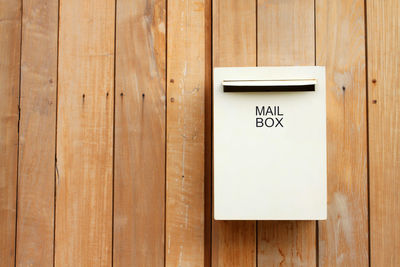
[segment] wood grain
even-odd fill
[[[218,67],[241,66],[256,66],[256,48],[257,44],[256,29],[256,8],[255,1],[237,0],[233,1],[227,0],[213,0],[213,66]],[[256,266],[256,221],[217,221],[213,220],[212,227],[212,266]]]
[[[210,40],[206,33],[206,13],[207,1],[168,1],[168,32],[167,89],[167,160],[166,171],[167,175],[166,200],[166,266],[204,266],[204,200],[204,153],[205,147],[204,143],[205,121],[205,88],[206,72],[210,70],[206,63],[206,42]]]
[[[256,8],[255,3],[244,0],[236,0],[232,1],[224,0],[215,0],[213,3],[213,67],[220,67],[249,66],[256,66],[257,57],[257,53],[256,49],[257,45],[256,20]]]
[[[116,49],[115,149],[114,214],[114,266],[164,266],[165,175],[165,97],[166,27],[165,0],[152,1],[146,0],[137,1],[119,0],[117,4]]]
[[[328,220],[319,222],[319,266],[368,266],[368,200],[367,147],[366,89],[364,0],[340,1],[329,1],[317,0],[316,5],[316,59],[316,64],[326,66],[327,113],[328,193]]]
[[[114,60],[114,38],[115,0],[91,0],[87,1],[73,0],[60,0],[59,58],[58,105],[57,135],[56,222],[55,247],[55,266],[110,266],[112,262],[111,256],[112,242],[112,213],[113,181],[112,172],[113,158]]]
[[[8,267],[14,265],[15,259],[16,213],[17,169],[18,145],[19,103],[19,86],[20,64],[21,12],[21,1],[0,0],[0,107],[0,207],[0,266]]]
[[[371,264],[371,266],[400,266],[400,226],[398,222],[400,215],[400,95],[400,3],[396,0],[380,1],[372,0],[367,2],[368,70],[368,97],[369,131],[370,193]]]
[[[314,0],[288,0],[284,1],[276,0],[258,0],[258,19],[257,23],[258,37],[258,49],[257,54],[259,66],[280,66],[303,65],[314,65],[315,56],[314,41]]]
[[[19,151],[18,198],[18,207],[16,265],[21,266],[33,265],[38,266],[53,266],[54,218],[55,155],[56,111],[57,61],[58,1],[30,0],[24,0],[23,5],[21,65],[21,98],[20,102],[21,112],[20,118]]]
[[[258,252],[257,256],[258,262],[258,266],[314,266],[315,264],[316,251],[315,244],[315,223],[308,221],[258,221]]]
[[[173,1],[159,0],[67,0],[0,0],[0,266],[53,265],[53,255],[57,266],[269,266],[281,265],[316,266],[368,266],[400,266],[400,227],[396,220],[400,215],[400,77],[400,3],[396,0],[347,0],[327,1],[315,0],[203,0]],[[328,220],[318,223],[318,241],[315,222],[212,221],[212,157],[211,68],[221,66],[313,65],[327,66],[328,214]],[[368,188],[370,193],[370,245],[368,241]],[[116,43],[114,91],[114,39]],[[59,51],[57,56],[58,26],[59,32]]]
[[[271,0],[258,0],[258,49],[257,53],[258,57],[258,66],[301,65],[314,65],[315,58],[314,35],[314,0],[308,0],[304,1],[296,0],[285,1]],[[276,266],[281,265],[312,266],[316,266],[316,223],[312,221],[287,222],[281,221],[276,222],[260,221],[258,224],[258,254],[257,256],[258,266]]]

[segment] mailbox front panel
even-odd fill
[[[219,220],[326,220],[326,113],[325,86],[325,67],[305,67],[260,67],[214,68],[213,106],[214,200],[214,219]]]

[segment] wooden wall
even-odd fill
[[[400,3],[396,0],[196,0],[0,0],[0,266],[308,266],[400,266],[400,77]],[[213,221],[212,216],[212,113],[211,109],[212,69],[218,66],[268,66],[272,65],[324,65],[327,71],[328,209],[328,220],[299,222],[281,221]]]

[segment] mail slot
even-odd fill
[[[327,215],[326,140],[325,68],[318,66],[304,66],[300,67],[260,67],[214,68],[213,106],[213,205],[214,219],[219,220],[325,220]]]
[[[315,85],[316,81],[314,80],[261,80],[259,81],[223,81],[224,92],[284,92],[307,91],[315,91]]]

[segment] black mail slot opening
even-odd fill
[[[307,91],[315,91],[315,84],[307,84],[303,85],[223,85],[224,89],[224,92],[286,92]]]

